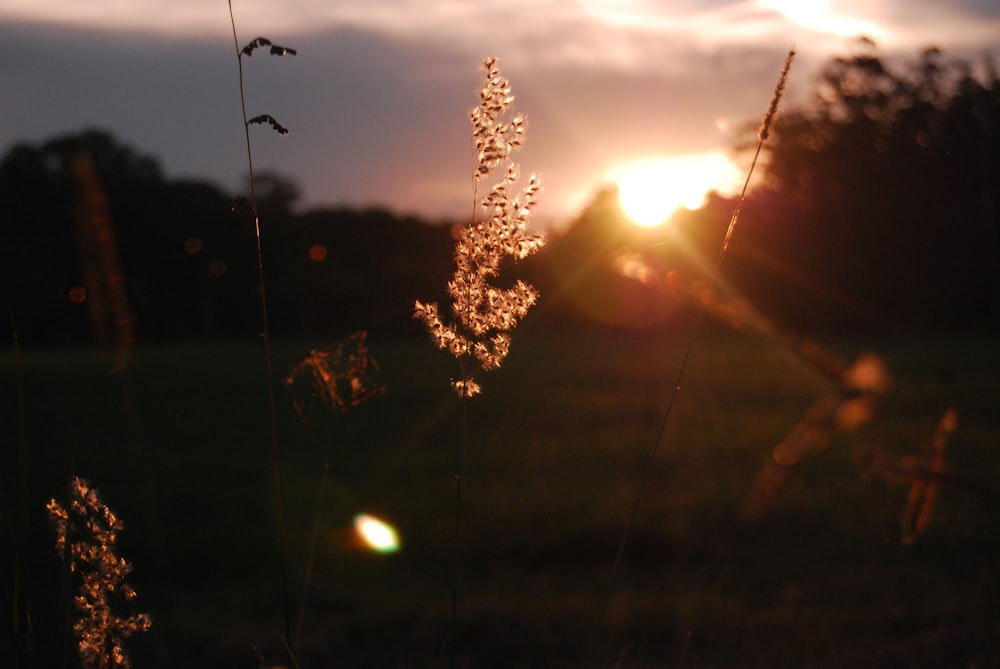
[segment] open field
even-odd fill
[[[1000,411],[1000,353],[991,340],[932,340],[830,344],[847,361],[863,349],[882,355],[896,381],[873,420],[857,432],[834,435],[829,447],[798,466],[759,519],[747,514],[757,472],[783,437],[832,386],[786,351],[739,337],[705,337],[696,343],[605,617],[597,620],[623,530],[685,343],[672,333],[588,332],[544,335],[530,330],[515,341],[505,367],[482,378],[484,394],[470,403],[470,443],[464,464],[457,662],[464,667],[574,667],[591,645],[591,667],[963,667],[1000,665]],[[35,653],[46,666],[61,657],[66,645],[58,572],[43,502],[64,492],[71,475],[84,475],[125,522],[121,553],[135,564],[136,608],[152,615],[154,627],[130,643],[135,667],[258,667],[257,648],[269,663],[279,662],[282,612],[263,352],[257,345],[203,345],[137,349],[130,371],[113,375],[102,356],[79,351],[26,351],[23,366],[28,467],[17,464],[17,365],[9,352],[0,360],[3,485],[12,499],[19,479],[27,482]],[[455,403],[447,386],[452,360],[425,341],[370,340],[370,351],[380,364],[388,393],[340,416],[315,412],[303,426],[282,387],[277,393],[292,611],[298,617],[313,528],[319,527],[298,644],[303,667],[434,667],[448,632],[453,548]],[[887,478],[868,466],[873,455],[919,454],[948,407],[959,409],[958,429],[947,448],[948,468],[930,524],[907,551],[899,544],[910,481]],[[403,547],[397,554],[379,556],[357,548],[348,527],[358,512],[379,514],[399,528]],[[274,352],[279,375],[317,343],[282,344]]]

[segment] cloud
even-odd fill
[[[1000,6],[992,0],[966,0],[944,3],[921,0],[679,0],[504,0],[486,3],[451,0],[298,0],[293,3],[276,3],[271,0],[236,0],[233,6],[240,32],[297,35],[317,34],[340,29],[356,29],[406,39],[447,44],[462,51],[508,51],[549,62],[562,58],[601,65],[622,61],[632,67],[648,62],[677,42],[710,48],[799,35],[844,38],[861,32],[897,45],[943,40],[942,46],[996,44]],[[0,10],[0,21],[39,22],[118,32],[140,32],[176,38],[218,38],[230,32],[226,3],[207,3],[200,0],[95,0],[85,3],[74,0],[7,0]]]
[[[309,203],[387,204],[397,208],[436,215],[463,215],[469,208],[470,145],[467,112],[476,102],[479,56],[367,31],[343,29],[313,34],[287,44],[300,50],[296,58],[255,58],[245,63],[250,114],[269,113],[292,131],[284,138],[254,127],[256,166],[292,175],[299,180]],[[234,49],[226,43],[20,25],[0,27],[0,85],[16,94],[2,102],[5,122],[0,129],[0,146],[20,140],[36,141],[91,126],[108,127],[123,139],[161,159],[169,175],[205,176],[234,189],[245,172]],[[756,48],[750,52],[712,55],[708,65],[682,69],[673,77],[573,66],[535,68],[523,60],[502,61],[530,123],[527,147],[519,157],[524,169],[546,174],[550,215],[563,216],[568,202],[598,184],[603,170],[627,156],[674,150],[697,152],[718,144],[717,115],[739,116],[739,106],[750,99],[756,108],[765,105],[770,88],[752,83],[778,67],[781,55]],[[705,71],[719,68],[712,81],[724,91],[705,85]]]
[[[627,0],[609,1],[531,0],[473,3],[462,0],[299,0],[293,4],[259,0],[238,0],[234,6],[241,43],[261,35],[300,50],[296,58],[255,57],[245,63],[250,114],[269,113],[292,131],[284,139],[258,127],[253,134],[256,166],[291,175],[299,181],[308,204],[384,205],[432,216],[465,216],[470,207],[468,111],[475,103],[480,58],[497,54],[531,126],[526,147],[519,157],[524,170],[541,172],[547,183],[540,216],[569,216],[603,181],[608,170],[625,161],[675,153],[704,153],[730,147],[733,129],[760,118],[787,50],[794,42],[800,54],[787,93],[789,104],[805,96],[822,61],[851,49],[851,27],[881,26],[884,51],[912,56],[934,36],[946,53],[971,52],[998,43],[1000,11],[992,2],[937,3],[902,0],[781,3],[770,0]],[[236,74],[236,56],[226,4],[191,0],[104,1],[8,0],[0,11],[0,150],[19,140],[38,141],[91,126],[107,127],[122,139],[160,159],[169,175],[206,177],[235,190],[246,173]],[[824,14],[803,15],[804,6]]]

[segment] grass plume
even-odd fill
[[[519,166],[511,160],[511,154],[523,145],[527,129],[526,117],[512,110],[514,99],[509,80],[501,73],[497,58],[489,57],[483,61],[484,82],[480,92],[480,103],[469,113],[477,159],[473,171],[473,211],[469,223],[459,230],[454,255],[456,270],[446,289],[452,300],[452,320],[443,321],[437,303],[415,302],[414,317],[423,322],[438,348],[449,351],[458,361],[459,374],[451,383],[462,404],[458,421],[455,450],[454,570],[452,588],[450,633],[445,648],[454,667],[460,554],[461,487],[464,455],[468,440],[468,415],[465,401],[481,392],[481,387],[474,377],[476,372],[499,368],[509,351],[511,331],[537,301],[539,292],[532,286],[518,279],[510,288],[498,288],[490,282],[499,274],[502,261],[508,256],[520,261],[544,245],[543,236],[528,233],[527,228],[541,188],[540,178],[531,174],[525,188],[515,195],[520,175]],[[504,174],[482,195],[486,180],[499,168]]]
[[[70,500],[68,508],[51,499],[46,508],[56,533],[56,549],[67,558],[71,572],[79,574],[81,584],[73,603],[79,615],[72,628],[79,640],[78,649],[82,665],[88,669],[129,669],[131,664],[124,647],[125,640],[134,633],[148,630],[152,623],[144,613],[121,618],[114,610],[113,605],[118,594],[128,602],[137,596],[125,580],[133,566],[118,555],[115,548],[118,536],[124,524],[101,499],[97,490],[79,477],[73,477],[70,487]]]
[[[541,180],[533,174],[520,194],[514,194],[520,176],[519,167],[510,160],[511,153],[523,145],[527,128],[525,116],[519,114],[509,115],[514,99],[508,79],[501,74],[497,59],[488,57],[484,62],[485,80],[480,93],[480,103],[470,114],[474,142],[478,156],[473,173],[473,212],[471,222],[460,229],[454,255],[456,270],[446,289],[452,300],[453,321],[445,322],[436,303],[415,302],[415,317],[424,323],[438,347],[449,351],[459,362],[460,373],[452,384],[459,397],[471,397],[482,391],[474,376],[476,371],[499,368],[509,349],[511,331],[538,299],[538,290],[519,279],[507,289],[495,287],[489,281],[498,275],[501,263],[507,255],[519,260],[537,251],[545,242],[541,236],[527,233],[527,226],[541,190]],[[483,181],[503,165],[505,174],[480,198]]]

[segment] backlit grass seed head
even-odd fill
[[[78,616],[73,629],[79,640],[78,649],[83,667],[127,669],[131,666],[123,642],[136,631],[147,631],[152,623],[144,613],[123,618],[112,612],[112,601],[117,592],[126,600],[135,599],[136,593],[124,580],[132,569],[131,564],[117,555],[115,545],[123,524],[101,500],[96,489],[92,488],[82,479],[76,477],[71,481],[69,509],[65,508],[53,499],[46,506],[55,529],[57,550],[69,559],[70,570],[80,576],[81,584],[74,601]]]
[[[315,402],[327,409],[339,413],[343,413],[360,405],[368,400],[386,394],[386,386],[382,381],[381,372],[378,362],[369,352],[367,344],[367,332],[362,330],[328,348],[316,348],[311,350],[307,356],[292,365],[282,384],[293,395],[292,404],[301,419],[306,420],[307,408]]]
[[[770,130],[778,111],[780,101],[786,87],[790,69],[796,53],[794,49],[789,51],[779,76],[779,80],[773,92],[772,98],[759,126],[758,132],[758,136],[761,141],[765,141],[769,138]]]
[[[525,117],[517,113],[509,118],[514,99],[508,79],[501,74],[496,58],[487,58],[482,66],[485,74],[479,105],[470,113],[473,141],[478,156],[473,172],[475,211],[471,222],[461,229],[455,247],[455,272],[446,289],[452,301],[453,321],[443,321],[437,304],[416,301],[414,317],[423,322],[437,345],[461,360],[470,356],[483,370],[498,369],[510,349],[509,333],[537,301],[538,293],[534,287],[518,279],[510,288],[497,288],[488,282],[497,275],[505,255],[520,260],[537,251],[544,243],[542,236],[529,234],[527,227],[541,191],[541,179],[531,174],[526,186],[518,192],[519,167],[509,160],[511,153],[523,145],[527,128]],[[452,384],[460,397],[472,397],[481,390],[469,374]],[[503,176],[479,199],[480,185],[500,166],[505,166]]]
[[[505,121],[506,114],[514,101],[509,80],[500,73],[497,58],[489,57],[484,60],[485,82],[480,92],[480,104],[470,114],[473,131],[473,138],[478,154],[478,163],[474,175],[478,179],[486,176],[496,167],[508,159],[511,152],[522,145],[526,132],[526,118],[518,113],[509,121]]]

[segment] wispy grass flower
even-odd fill
[[[473,140],[478,158],[473,173],[473,214],[470,222],[460,230],[454,253],[456,271],[446,287],[452,302],[453,320],[443,321],[437,303],[415,302],[415,317],[424,323],[438,347],[447,350],[459,360],[460,376],[451,383],[457,394],[464,399],[478,394],[482,389],[474,378],[475,371],[497,369],[509,352],[510,332],[538,300],[538,290],[519,279],[509,288],[499,288],[489,282],[499,274],[501,263],[507,255],[519,260],[537,251],[544,243],[543,237],[527,233],[527,228],[541,188],[539,177],[531,175],[526,186],[518,193],[519,167],[511,161],[511,154],[523,145],[527,129],[526,117],[511,110],[514,100],[509,81],[500,71],[497,59],[491,57],[484,60],[485,81],[480,92],[480,103],[470,114]],[[503,169],[504,175],[480,198],[487,179],[499,169]]]
[[[762,118],[758,131],[758,138],[760,142],[766,141],[769,137],[771,128],[778,113],[779,105],[787,85],[788,77],[795,54],[794,48],[789,51],[779,76],[779,80],[775,87],[767,110]]]
[[[453,572],[450,642],[445,644],[453,668],[456,660],[455,645],[460,544],[461,489],[464,454],[467,440],[467,399],[481,393],[481,387],[474,377],[477,371],[498,369],[509,352],[510,333],[538,299],[538,290],[519,279],[508,288],[497,287],[490,282],[499,275],[502,263],[507,256],[520,260],[537,251],[545,243],[541,236],[527,233],[527,228],[541,188],[540,179],[532,174],[523,190],[518,190],[519,168],[511,159],[511,154],[522,146],[526,136],[527,124],[524,116],[511,110],[514,101],[509,80],[501,74],[496,57],[488,57],[483,62],[484,79],[478,106],[470,112],[473,142],[477,157],[473,172],[473,211],[469,222],[459,230],[454,255],[456,269],[446,288],[452,300],[452,319],[445,322],[436,303],[415,302],[414,317],[423,322],[437,346],[450,352],[458,361],[459,373],[451,385],[462,402],[455,446],[455,567]],[[503,174],[482,196],[487,180],[499,169]]]
[[[83,667],[98,669],[128,669],[131,665],[124,647],[125,640],[135,632],[148,630],[152,622],[144,613],[121,618],[112,608],[116,596],[132,601],[137,594],[125,580],[133,566],[116,553],[117,534],[124,528],[122,522],[100,498],[97,490],[79,477],[74,477],[70,486],[70,502],[67,510],[53,498],[46,507],[56,532],[56,549],[69,559],[70,570],[80,575],[81,583],[73,602],[79,615],[72,629],[79,639],[78,648]]]
[[[311,399],[328,411],[341,414],[371,399],[386,394],[386,386],[381,379],[381,371],[377,361],[368,351],[366,331],[360,330],[330,348],[314,348],[304,358],[293,364],[282,383],[293,395],[292,403],[303,422],[307,421],[307,408]]]

